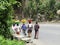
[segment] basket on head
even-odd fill
[[[22,19],[21,22],[24,23],[26,22],[26,19]]]
[[[27,21],[30,23],[33,21],[31,19]]]

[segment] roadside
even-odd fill
[[[60,24],[60,21],[46,21],[48,22],[44,21],[46,22],[40,22],[38,23],[45,24]],[[35,23],[35,21],[32,22]]]
[[[40,34],[39,32],[40,36],[39,34],[39,39],[33,39],[33,43],[28,43],[25,45],[54,45],[58,44],[59,45],[60,43],[59,44],[60,39],[59,41],[60,35],[59,37],[60,33],[59,34],[60,30],[60,22],[59,24],[57,23],[52,23],[51,25],[50,21],[47,25],[47,23],[43,24],[45,23],[41,24],[39,24],[41,28],[40,29]],[[34,32],[33,31],[33,33],[34,33]],[[32,34],[32,36],[33,36],[33,35]]]

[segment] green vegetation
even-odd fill
[[[4,39],[1,35],[0,38],[0,45],[25,45],[25,42],[24,41],[20,41],[14,40]]]
[[[33,18],[34,20],[37,18],[37,14],[40,13],[41,15],[40,16],[41,17],[40,20],[42,20],[42,17],[41,16],[43,16],[44,15],[44,17],[43,17],[45,19],[45,21],[52,21],[52,20],[56,20],[58,18],[58,20],[60,20],[60,15],[58,15],[56,12],[57,12],[57,10],[60,10],[60,2],[56,2],[56,0],[0,0],[0,35],[2,35],[2,36],[0,36],[0,45],[14,45],[15,44],[15,45],[24,45],[25,44],[24,41],[20,41],[19,43],[18,41],[15,40],[8,40],[11,39],[11,32],[10,32],[10,28],[13,23],[13,20],[12,20],[14,16],[15,11],[17,10],[20,14],[18,14],[18,18],[21,13],[21,16],[27,17],[28,19],[29,17]],[[2,37],[2,36],[4,36]],[[3,37],[5,37],[3,38]]]
[[[36,18],[37,14],[40,13],[42,17],[43,14],[45,17],[44,16],[45,20],[50,21],[58,19],[56,17],[58,16],[56,12],[58,12],[56,11],[60,9],[60,2],[57,2],[57,0],[31,0],[25,1],[27,0],[24,1],[20,0],[22,1],[17,0],[20,2],[21,2],[23,8],[20,8],[23,13],[22,16],[23,14],[26,18],[28,16],[29,18],[31,14],[31,18],[34,18],[32,19]],[[41,18],[41,20],[42,20],[42,19]]]
[[[6,38],[11,38],[10,28],[13,22],[12,20],[14,13],[14,8],[13,8],[16,4],[17,6],[21,4],[20,3],[14,0],[13,1],[11,0],[0,0],[0,35],[2,35]]]

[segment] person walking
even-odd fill
[[[36,24],[34,26],[35,34],[34,38],[37,39],[38,39],[38,37],[39,25],[37,21]]]
[[[23,23],[21,28],[23,32],[24,35],[26,35],[27,26]]]
[[[16,24],[17,32],[16,30],[17,34],[20,34],[21,31],[20,24]]]
[[[31,21],[29,21],[28,28],[28,37],[32,37],[31,36],[33,25],[31,23]]]

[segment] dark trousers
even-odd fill
[[[35,38],[37,38],[38,34],[37,35],[38,31],[39,30],[35,30]]]
[[[26,30],[23,30],[23,34],[26,35]]]

